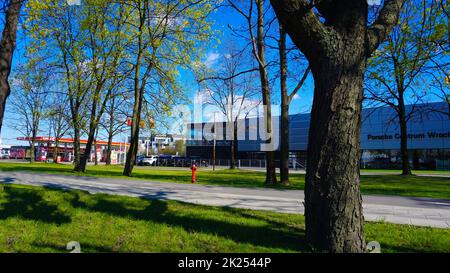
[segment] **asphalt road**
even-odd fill
[[[295,190],[285,190],[254,188],[242,188],[200,185],[196,184],[182,184],[163,182],[107,178],[85,177],[27,172],[1,172],[0,177],[0,183],[11,183],[40,186],[45,186],[63,189],[78,189],[87,191],[91,193],[103,193],[166,200],[176,200],[191,203],[215,206],[223,206],[288,213],[304,213],[303,201],[304,197],[303,191]],[[400,224],[446,228],[450,228],[450,199],[437,199],[410,197],[384,196],[363,196],[364,217],[369,221],[382,221]]]

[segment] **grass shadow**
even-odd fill
[[[74,207],[88,210],[94,212],[100,212],[115,216],[140,220],[155,222],[183,228],[186,232],[211,234],[227,238],[239,243],[248,243],[254,245],[273,248],[279,248],[292,251],[310,251],[305,239],[304,230],[290,228],[284,225],[267,222],[264,218],[260,221],[266,221],[265,226],[252,226],[244,224],[231,223],[221,219],[212,219],[190,214],[178,213],[172,211],[168,209],[168,203],[157,200],[140,199],[146,203],[146,206],[138,208],[126,207],[123,202],[105,198],[101,195],[96,195],[96,202],[88,203],[80,199],[78,194],[74,194],[71,203]],[[204,206],[182,203],[184,208],[200,209]],[[234,209],[226,208],[215,208],[221,212],[226,213]]]
[[[18,217],[27,220],[34,220],[59,225],[71,222],[71,217],[59,210],[58,206],[45,201],[38,192],[33,190],[13,187],[4,187],[3,191],[0,194],[4,196],[5,203],[0,204],[0,220],[6,219],[12,217]]]

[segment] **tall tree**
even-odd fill
[[[28,17],[26,26],[30,34],[30,50],[38,52],[46,57],[50,64],[48,68],[52,68],[55,72],[64,76],[65,90],[69,103],[71,127],[71,132],[74,139],[73,147],[74,153],[74,165],[79,167],[81,155],[81,144],[80,140],[86,125],[87,108],[89,100],[87,99],[90,93],[92,82],[85,80],[90,78],[89,63],[89,57],[85,48],[85,44],[89,38],[85,28],[80,26],[79,22],[82,20],[83,12],[82,6],[75,5],[71,6],[66,0],[29,0],[27,5]]]
[[[96,150],[94,143],[99,126],[100,120],[105,111],[107,103],[115,86],[121,82],[126,73],[122,70],[119,72],[120,63],[124,50],[125,45],[128,41],[123,33],[125,30],[125,19],[128,15],[122,5],[115,5],[106,0],[98,0],[94,2],[88,2],[83,5],[83,10],[85,14],[84,19],[80,23],[81,26],[85,26],[86,31],[89,38],[85,44],[86,50],[89,56],[87,69],[90,73],[89,84],[93,89],[89,97],[90,101],[89,108],[89,126],[87,134],[88,138],[86,144],[85,149],[80,158],[79,164],[75,165],[74,170],[80,172],[85,172],[87,163],[91,154],[92,146]],[[95,158],[98,154],[95,150]]]
[[[245,9],[239,6],[233,0],[228,0],[229,5],[240,14],[244,18],[247,25],[247,29],[250,40],[250,45],[252,49],[253,56],[257,62],[259,71],[263,106],[264,108],[264,124],[265,126],[267,143],[271,143],[274,137],[273,133],[272,122],[271,95],[268,72],[268,67],[266,57],[266,49],[265,36],[266,38],[264,0],[251,0]],[[272,147],[269,144],[266,153],[266,184],[276,184],[277,182],[275,159],[274,151],[277,147]],[[254,21],[254,10],[256,6],[256,24]],[[255,25],[256,27],[256,36],[255,33]]]
[[[369,63],[367,74],[366,89],[366,97],[378,105],[391,107],[396,113],[395,119],[400,129],[400,151],[402,163],[402,175],[411,175],[411,167],[409,161],[407,122],[414,116],[417,109],[416,104],[422,102],[422,99],[430,92],[427,92],[428,86],[434,82],[434,78],[429,76],[434,73],[438,79],[443,71],[447,71],[450,65],[450,61],[446,57],[447,50],[445,46],[446,38],[442,26],[447,26],[437,2],[424,0],[407,1],[402,10],[399,23],[392,31],[383,45],[375,52]],[[407,109],[406,104],[411,104],[411,108]]]
[[[35,152],[37,135],[42,130],[41,126],[46,114],[48,92],[50,80],[49,74],[44,71],[46,70],[35,66],[33,60],[30,63],[20,67],[12,83],[13,94],[10,102],[12,107],[11,108],[15,120],[12,127],[26,137],[30,146],[30,162],[34,163],[36,155]]]
[[[13,55],[16,45],[16,38],[17,28],[19,20],[20,11],[24,0],[8,0],[2,3],[1,10],[6,10],[5,14],[6,14],[3,31],[0,42],[0,133],[2,128],[3,120],[5,109],[6,101],[11,91],[8,79],[11,71]]]
[[[227,127],[228,130],[227,135],[229,139],[230,147],[230,168],[233,169],[237,167],[237,161],[236,159],[238,139],[238,119],[245,117],[259,105],[259,101],[254,98],[259,92],[255,87],[255,69],[251,72],[241,73],[244,71],[251,71],[246,69],[247,63],[251,63],[245,57],[246,52],[241,50],[237,50],[234,44],[230,43],[223,54],[220,58],[218,68],[211,72],[213,74],[205,78],[201,81],[205,91],[208,94],[206,102],[220,111],[221,117],[225,117],[227,124],[233,124]],[[219,125],[222,121],[217,120]]]
[[[169,109],[168,107],[173,101],[176,84],[177,68],[186,67],[195,59],[202,49],[202,43],[209,37],[210,27],[207,17],[213,9],[212,2],[207,0],[191,1],[134,0],[127,2],[132,10],[133,21],[129,23],[134,46],[128,50],[133,75],[132,77],[134,97],[134,102],[131,127],[130,144],[123,173],[126,176],[131,176],[133,168],[136,162],[141,121],[141,116],[143,112],[144,102],[155,101],[164,106],[166,113]],[[152,86],[156,81],[160,87]],[[158,93],[151,93],[152,88]]]
[[[396,24],[404,0],[386,0],[374,23],[369,22],[369,8],[367,0],[332,1],[328,0],[319,1],[293,0],[270,0],[280,22],[296,45],[308,59],[315,82],[314,98],[312,107],[307,155],[308,159],[305,192],[306,238],[314,249],[333,252],[364,252],[366,248],[363,227],[362,201],[359,182],[360,136],[364,73],[367,60]]]
[[[108,101],[105,111],[105,115],[101,118],[103,119],[100,123],[104,130],[107,135],[106,159],[106,165],[111,165],[112,161],[112,146],[113,138],[119,134],[126,131],[126,120],[128,115],[127,110],[131,108],[127,103],[126,96],[119,91],[120,90],[115,90],[111,95],[111,97]]]
[[[447,103],[447,114],[450,120],[450,71],[446,68],[442,69],[438,66],[437,71],[432,71],[434,72],[429,75],[435,79],[432,85],[435,95],[443,101]],[[438,2],[438,3],[444,19],[440,26],[440,30],[443,34],[443,43],[446,39],[446,45],[441,44],[446,52],[450,52],[450,0],[442,0]],[[441,73],[435,73],[439,71]]]
[[[48,97],[49,102],[48,105],[48,109],[46,112],[46,116],[48,124],[49,130],[53,134],[50,136],[54,137],[54,141],[53,162],[56,163],[59,152],[60,139],[67,133],[70,128],[70,117],[68,114],[70,111],[68,105],[67,95],[63,93],[56,92],[52,92]]]
[[[278,43],[279,43],[280,74],[281,107],[281,121],[280,144],[280,182],[285,185],[289,184],[289,109],[290,104],[294,97],[302,87],[304,84],[310,71],[309,67],[305,70],[299,82],[291,92],[288,91],[287,81],[288,75],[288,63],[286,43],[286,32],[280,24],[279,29],[280,35]]]

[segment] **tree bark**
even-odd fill
[[[365,242],[363,230],[362,200],[360,192],[359,166],[360,154],[360,134],[362,89],[364,66],[361,64],[348,71],[331,64],[326,59],[312,70],[315,78],[315,97],[312,108],[309,136],[305,197],[306,237],[310,244],[317,250],[336,252],[365,252]]]
[[[127,176],[131,176],[134,166],[136,162],[136,157],[138,150],[139,133],[139,129],[140,115],[142,107],[143,94],[144,90],[141,87],[135,95],[135,104],[133,110],[131,130],[130,145],[127,154],[123,175]]]
[[[1,41],[0,42],[0,132],[1,132],[3,121],[7,97],[10,95],[10,86],[8,80],[11,70],[13,54],[16,46],[16,39],[17,27],[21,8],[24,0],[11,0],[8,8],[6,12],[6,17]]]
[[[280,145],[281,143],[280,152],[280,182],[285,185],[289,184],[289,103],[290,105],[289,98],[286,82],[287,80],[287,68],[286,45],[286,33],[281,25],[280,28],[279,50],[280,66],[280,79],[281,101],[281,124]]]
[[[265,55],[264,28],[264,13],[263,8],[264,0],[256,0],[258,15],[257,26],[258,24],[257,33],[257,53],[259,61],[259,69],[262,93],[263,102],[263,106],[266,107],[266,112],[264,116],[266,128],[267,133],[270,137],[268,141],[269,144],[273,137],[272,123],[271,104],[271,97],[268,77],[266,67]],[[266,151],[266,184],[276,184],[277,182],[275,160],[274,151]]]
[[[57,136],[55,139],[55,145],[53,153],[53,162],[56,163],[57,163],[57,159],[59,151],[59,142]]]
[[[35,141],[32,140],[30,144],[30,163],[34,163],[35,161]]]
[[[125,176],[131,176],[134,166],[136,163],[136,158],[138,150],[139,134],[140,129],[139,124],[140,124],[142,107],[147,77],[153,65],[150,63],[141,79],[141,71],[144,55],[143,38],[143,30],[147,19],[147,13],[149,9],[149,4],[147,0],[143,5],[143,9],[142,13],[140,13],[138,42],[137,44],[138,48],[136,60],[135,64],[134,81],[134,102],[132,118],[131,133],[130,140],[130,144],[126,158],[123,174]]]
[[[76,166],[80,164],[80,132],[79,125],[76,125],[74,128],[74,140],[73,147],[74,157],[73,162],[74,166]]]
[[[333,252],[366,252],[363,228],[362,204],[359,181],[360,135],[363,82],[366,62],[368,58],[384,40],[398,21],[399,14],[405,0],[386,0],[375,21],[368,27],[368,3],[364,1],[320,1],[311,5],[310,1],[302,0],[270,0],[278,18],[295,44],[304,54],[308,60],[314,77],[315,86],[309,133],[308,156],[305,191],[305,206],[306,238],[314,250]]]
[[[409,162],[408,139],[407,130],[407,124],[404,101],[403,100],[403,94],[399,94],[399,105],[398,105],[400,129],[400,149],[402,161],[402,175],[412,175],[411,170]]]
[[[144,90],[145,83],[140,83],[143,85],[139,86],[140,72],[140,68],[142,59],[142,55],[138,55],[138,64],[136,69],[135,80],[135,100],[133,110],[131,130],[130,145],[127,154],[123,175],[127,176],[131,176],[134,166],[136,162],[136,156],[138,151],[139,139],[139,133],[140,129],[139,125],[140,121],[140,116],[142,109]]]
[[[111,161],[112,147],[113,134],[112,130],[110,130],[108,135],[108,139],[106,155],[106,165],[111,165]]]
[[[74,171],[79,172],[85,172],[88,160],[92,151],[93,144],[94,138],[94,132],[91,130],[89,130],[88,138],[87,143],[86,143],[84,152],[80,155],[80,159],[78,164],[75,165]]]
[[[92,105],[90,121],[89,129],[88,138],[85,151],[81,156],[79,165],[75,165],[75,171],[80,172],[85,172],[88,160],[90,156],[93,145],[95,148],[95,156],[96,154],[96,148],[94,142],[96,138],[96,135],[98,131],[98,125],[100,118],[104,111],[107,99],[103,100],[102,104],[98,113],[97,112],[97,105],[99,101],[99,96],[102,85],[97,87],[96,95],[98,94],[94,100]]]

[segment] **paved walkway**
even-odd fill
[[[87,191],[91,193],[102,193],[159,199],[180,201],[199,204],[217,206],[226,206],[240,208],[263,210],[288,213],[304,213],[303,201],[304,197],[303,191],[289,190],[264,189],[211,186],[192,184],[183,184],[107,178],[82,177],[63,175],[48,174],[25,172],[1,172],[0,177],[0,183],[12,183],[41,186],[46,186],[65,189],[78,189]],[[450,200],[409,197],[381,196],[363,196],[364,217],[367,221],[377,221],[382,220],[393,223],[446,228],[450,228]]]

